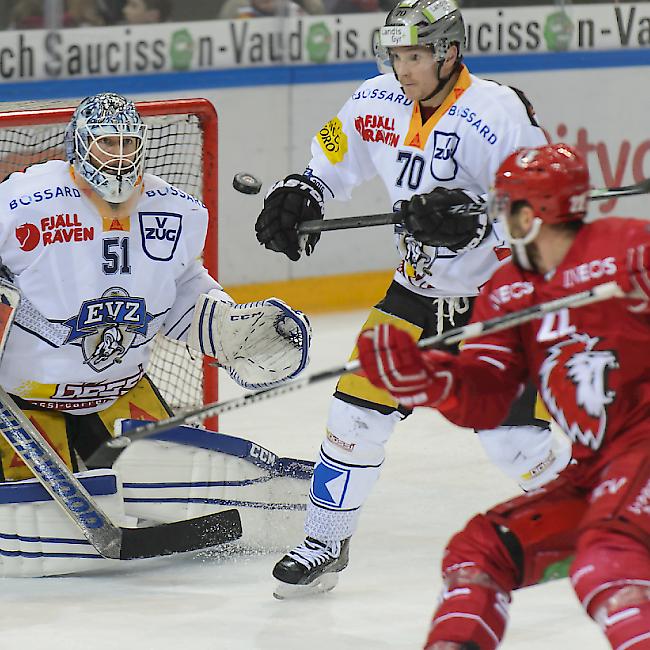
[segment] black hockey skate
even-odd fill
[[[325,543],[311,537],[307,537],[304,542],[286,554],[275,566],[273,570],[273,576],[279,581],[274,591],[274,597],[281,599],[300,597],[330,591],[335,587],[338,581],[338,573],[347,567],[349,556],[349,538],[342,541]]]

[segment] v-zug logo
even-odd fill
[[[458,170],[458,164],[454,157],[460,141],[459,136],[455,133],[440,132],[436,130],[434,133],[434,145],[431,163],[431,172],[434,178],[439,181],[450,181],[455,178]]]
[[[149,258],[160,261],[167,261],[173,258],[182,230],[182,215],[174,213],[152,212],[139,212],[139,219],[143,250]]]
[[[98,373],[114,364],[120,363],[138,335],[146,337],[148,325],[154,316],[146,311],[146,304],[144,298],[132,297],[121,287],[113,287],[105,292],[101,298],[84,301],[78,314],[63,323],[71,330],[65,342],[81,346],[85,363]]]

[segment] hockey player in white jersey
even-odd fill
[[[146,369],[157,332],[187,344],[198,353],[212,356],[244,387],[259,388],[293,377],[306,366],[311,332],[306,317],[276,298],[241,305],[235,303],[200,263],[208,225],[208,211],[200,201],[145,171],[146,126],[131,101],[112,93],[101,93],[81,101],[65,133],[67,160],[52,160],[12,174],[0,185],[0,254],[4,276],[20,290],[21,301],[0,362],[0,382],[73,471],[113,434],[114,421],[125,418],[157,420],[168,417],[171,411],[147,376]],[[0,436],[0,482],[30,478],[31,473]]]
[[[388,14],[376,52],[387,73],[364,82],[312,141],[312,157],[304,174],[293,174],[272,186],[256,224],[257,238],[264,246],[296,260],[312,253],[320,235],[298,236],[297,225],[304,220],[322,219],[325,200],[348,200],[354,187],[378,175],[382,178],[392,202],[403,218],[395,233],[401,260],[384,298],[373,308],[363,329],[385,321],[396,325],[416,339],[467,323],[473,298],[509,252],[499,225],[490,224],[483,209],[466,209],[486,196],[492,176],[504,158],[520,146],[545,144],[546,138],[526,97],[518,90],[473,76],[463,62],[465,31],[461,13],[453,0],[404,0]],[[348,563],[349,541],[356,528],[360,510],[379,475],[384,458],[384,446],[396,423],[409,414],[389,396],[358,375],[345,375],[338,383],[330,409],[326,432],[312,482],[305,527],[306,540],[281,559],[272,572],[278,580],[275,596],[281,598],[334,588],[338,574]],[[554,476],[559,466],[569,461],[566,449],[557,450],[546,421],[535,416],[535,390],[524,394],[501,429],[478,433],[491,459],[527,490]],[[517,436],[509,436],[516,425]]]

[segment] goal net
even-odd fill
[[[211,103],[204,99],[181,99],[177,100],[137,102],[137,107],[148,127],[148,142],[145,163],[145,171],[160,177],[182,190],[202,200],[208,209],[210,217],[203,262],[212,276],[217,277],[217,115]],[[63,139],[65,128],[75,108],[58,102],[41,103],[37,108],[32,101],[33,108],[0,103],[0,181],[9,174],[33,164],[56,158],[65,159]],[[199,355],[189,351],[187,346],[158,334],[147,372],[173,410],[216,401],[218,371]],[[216,427],[216,420],[206,420],[206,426]]]

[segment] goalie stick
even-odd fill
[[[48,492],[80,529],[91,544],[104,558],[124,560],[155,557],[213,547],[240,538],[242,531],[239,513],[234,509],[192,519],[142,528],[117,527],[100,508],[83,486],[53,450],[31,422],[22,412],[4,389],[0,387],[0,432]]]
[[[625,295],[616,282],[608,282],[584,291],[539,304],[492,319],[452,329],[445,333],[420,340],[417,346],[424,349],[443,344],[449,345],[477,337],[485,333],[507,329],[540,318],[545,314],[567,308],[573,308]],[[168,419],[144,425],[129,432],[128,437],[130,441],[154,435],[185,423],[198,416],[207,417],[222,414],[267,399],[299,390],[315,383],[358,370],[360,366],[356,359],[344,365],[297,379],[285,384],[260,390],[243,396],[205,405],[192,410],[187,409]],[[112,440],[103,444],[110,447]],[[114,442],[121,440],[117,438]]]
[[[387,225],[397,225],[401,223],[401,216],[399,212],[391,212],[378,214],[328,219],[309,220],[298,224],[298,234],[310,234],[330,231]],[[605,188],[590,190],[589,200],[602,200],[642,194],[650,193],[650,179],[645,179],[637,184],[612,188]],[[471,211],[486,212],[486,203],[470,203],[464,206],[465,211]]]

